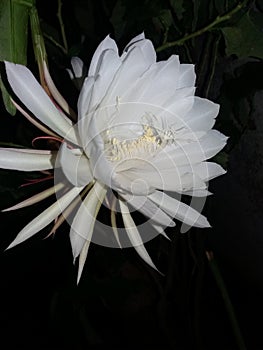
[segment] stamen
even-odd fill
[[[105,149],[108,155],[108,159],[114,162],[123,160],[128,159],[140,157],[145,158],[154,156],[160,151],[167,145],[169,145],[175,141],[175,134],[173,130],[167,130],[160,128],[155,127],[156,124],[158,124],[158,120],[156,116],[149,113],[145,113],[141,119],[142,134],[138,137],[134,139],[128,140],[119,139],[116,134],[113,136],[110,129],[107,130],[104,135],[105,145]],[[116,97],[116,102],[119,102]]]

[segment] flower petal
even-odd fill
[[[133,185],[138,183],[143,185],[147,184],[150,192],[152,192],[152,189],[158,189],[168,191],[180,192],[185,191],[196,189],[206,189],[206,185],[202,179],[198,175],[193,172],[187,172],[187,171],[180,173],[178,168],[174,166],[174,168],[170,162],[170,168],[164,168],[166,169],[151,167],[150,165],[148,169],[143,168],[135,170],[131,169],[122,174],[124,176],[130,180],[130,185],[132,193],[136,194],[140,191],[139,187],[137,191],[137,188]]]
[[[52,169],[54,168],[56,152],[47,151],[39,150],[23,149],[7,148],[0,148],[0,168],[13,170],[26,171],[38,171]]]
[[[127,234],[134,248],[138,254],[147,264],[160,273],[160,272],[155,265],[152,260],[145,248],[142,240],[138,230],[130,214],[129,209],[125,202],[121,201],[119,201],[121,211],[123,220]]]
[[[142,51],[139,47],[133,47],[127,54],[123,60],[123,62],[116,74],[109,88],[109,93],[105,97],[101,103],[101,106],[103,106],[111,104],[115,104],[116,100],[116,97],[121,97],[123,93],[126,89],[132,82],[140,77],[149,67],[153,63],[146,59]]]
[[[162,102],[166,101],[172,95],[174,100],[175,87],[175,82],[178,75],[179,69],[180,64],[178,56],[171,56],[167,61],[163,61],[152,64],[138,79],[131,82],[123,92],[121,96],[123,101],[126,102],[140,101],[146,103],[163,104]]]
[[[3,212],[15,210],[29,206],[39,202],[47,198],[55,193],[64,187],[64,184],[60,183],[59,183],[54,186],[43,191],[23,201],[11,207],[7,208],[1,211]]]
[[[42,131],[48,135],[55,137],[58,137],[56,133],[53,132],[48,128],[42,124],[40,123],[32,117],[19,105],[11,98],[11,100],[12,102],[19,111],[22,114],[35,126]]]
[[[118,53],[118,48],[114,40],[110,38],[109,34],[99,45],[96,50],[92,58],[88,73],[88,76],[94,76],[97,74],[98,64],[100,64],[99,59],[100,61],[101,54],[106,50],[112,50]]]
[[[198,212],[194,209],[187,205],[181,202],[175,198],[171,197],[163,192],[157,191],[147,197],[156,204],[169,215],[170,215],[176,218],[190,226],[203,227],[210,227],[210,225],[205,217]]]
[[[55,219],[79,194],[83,188],[77,188],[75,187],[68,192],[56,201],[55,203],[45,210],[21,230],[15,239],[7,248],[8,249],[13,247],[21,243],[34,235],[45,227]]]
[[[179,74],[179,78],[177,82],[177,88],[183,88],[193,86],[195,85],[196,76],[193,64],[181,64],[180,67]]]
[[[71,110],[68,104],[64,98],[60,93],[56,87],[51,77],[45,61],[44,62],[43,67],[44,77],[47,85],[53,97],[66,113],[71,114]]]
[[[58,159],[64,174],[71,183],[77,187],[87,185],[93,178],[90,168],[89,161],[85,154],[80,152],[76,153],[76,150],[68,148],[66,144],[67,143],[63,143],[60,148],[58,155]]]
[[[24,66],[5,61],[6,71],[8,80],[14,92],[23,103],[38,119],[60,135],[67,138],[67,139],[75,144],[78,144],[77,138],[75,134],[75,130],[72,128],[72,124],[68,118],[60,112],[52,102],[44,90],[27,67]]]
[[[146,60],[152,64],[156,62],[156,53],[152,43],[149,39],[145,39],[144,34],[140,34],[131,40],[125,48],[122,57],[125,57],[127,53],[133,49],[135,47],[139,47],[141,50]]]
[[[72,57],[71,59],[71,63],[74,75],[74,78],[82,78],[84,75],[85,67],[83,61],[78,57]]]
[[[134,46],[134,44],[139,42],[140,41],[144,40],[145,38],[144,32],[141,33],[133,38],[134,39],[131,39],[129,43],[125,46],[124,51],[128,51],[133,44]]]
[[[96,219],[99,210],[104,199],[106,195],[107,190],[106,186],[101,185],[99,182],[95,182],[93,187],[88,194],[82,203],[71,225],[70,238],[74,260],[81,254],[79,261],[78,278],[79,282],[84,265],[88,251],[88,248],[91,240]]]
[[[173,227],[175,224],[173,220],[163,211],[156,205],[151,201],[144,196],[132,196],[124,194],[120,196],[129,204],[134,208],[139,211],[144,215],[151,220],[152,220],[160,225]]]
[[[101,55],[99,63],[97,65],[97,71],[95,77],[90,77],[86,78],[85,82],[82,88],[79,98],[78,104],[79,118],[81,119],[85,118],[85,123],[81,126],[85,129],[80,131],[80,134],[85,136],[85,132],[88,127],[89,120],[92,116],[92,111],[97,108],[100,103],[104,97],[117,71],[121,64],[121,60],[116,52],[112,50],[105,50]]]

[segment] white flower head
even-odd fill
[[[14,92],[28,109],[41,123],[32,118],[28,113],[22,110],[24,115],[52,137],[60,137],[61,146],[58,152],[29,150],[0,149],[0,164],[2,168],[26,171],[54,169],[55,186],[9,209],[17,209],[43,199],[53,193],[57,194],[57,201],[43,212],[23,229],[9,247],[14,246],[35,234],[56,219],[52,232],[54,232],[66,218],[71,225],[70,236],[74,260],[79,257],[78,281],[81,275],[91,241],[107,246],[122,247],[133,246],[141,257],[152,267],[156,268],[142,243],[159,234],[163,234],[166,227],[175,225],[174,218],[184,222],[180,231],[185,232],[190,226],[209,227],[207,219],[200,214],[208,193],[207,186],[210,179],[226,173],[218,164],[206,161],[216,154],[225,146],[227,137],[212,128],[219,109],[218,105],[208,100],[195,96],[195,77],[194,66],[190,64],[180,64],[178,56],[173,55],[166,61],[156,62],[156,54],[152,43],[141,34],[131,40],[120,57],[115,41],[108,36],[104,39],[95,52],[86,77],[81,88],[78,103],[78,120],[75,125],[62,110],[69,110],[61,96],[55,88],[47,70],[47,81],[56,93],[54,97],[61,108],[54,104],[26,67],[6,62],[6,68],[8,80]],[[97,218],[102,205],[111,210],[111,226],[107,225]],[[131,213],[134,209],[145,216],[146,221],[137,227]],[[180,200],[181,195],[191,196],[191,202],[188,206]],[[125,229],[117,227],[116,212],[122,219]]]

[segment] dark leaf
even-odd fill
[[[26,65],[27,58],[27,42],[28,24],[29,10],[34,4],[35,0],[18,1],[12,0],[0,1],[0,60],[5,60]],[[12,115],[14,115],[16,110],[10,100],[10,98],[1,80],[0,81],[0,85],[6,109]]]
[[[252,20],[252,18],[249,13],[246,13],[234,26],[228,27],[222,29],[225,38],[226,48],[226,52],[228,56],[233,54],[239,57],[246,57],[251,56],[261,58],[263,58],[263,33]]]

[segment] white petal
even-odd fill
[[[152,189],[159,189],[169,191],[179,192],[184,191],[195,189],[205,189],[206,185],[202,179],[196,174],[192,172],[188,172],[180,173],[178,168],[174,167],[170,162],[170,168],[166,167],[165,169],[159,168],[149,167],[149,169],[127,170],[124,175],[125,177],[130,179],[131,187],[131,192],[135,194],[139,194],[140,188],[135,188],[134,185],[135,184],[147,184],[149,188],[149,192],[148,193],[152,191]],[[170,161],[168,157],[167,162]]]
[[[134,47],[139,47],[141,50],[146,60],[151,64],[155,63],[156,61],[156,53],[152,43],[150,40],[146,39],[141,35],[138,35],[138,36],[132,39],[128,44],[124,50],[124,55],[123,53],[122,57],[125,57],[127,52],[131,51]]]
[[[45,210],[27,225],[21,230],[13,242],[9,245],[7,249],[14,247],[16,245],[21,243],[35,234],[41,230],[54,220],[75,198],[80,193],[83,188],[73,188],[67,193],[56,201],[55,203]]]
[[[161,209],[165,211],[168,214],[176,218],[190,226],[203,227],[210,227],[210,226],[206,218],[194,209],[187,205],[181,202],[175,198],[173,198],[163,192],[157,191],[147,197],[155,203],[155,204],[159,205]]]
[[[46,134],[54,137],[58,137],[56,133],[52,132],[52,131],[42,124],[40,123],[32,117],[19,105],[11,98],[12,103],[15,105],[15,106],[20,112],[22,114],[35,126],[39,129],[43,131]]]
[[[133,102],[152,103],[157,104],[167,100],[168,96],[171,96],[174,92],[174,78],[179,69],[179,63],[173,56],[167,61],[162,61],[151,65],[138,79],[134,79],[121,94],[121,102]],[[165,74],[166,69],[168,74]]]
[[[66,138],[73,143],[78,144],[77,138],[71,122],[57,109],[41,86],[30,71],[24,66],[8,62],[5,62],[7,77],[10,84],[14,92],[23,103],[38,119],[60,135]]]
[[[212,162],[203,162],[201,163],[192,165],[191,167],[183,167],[183,168],[186,172],[188,168],[189,173],[191,171],[195,174],[196,174],[204,181],[208,181],[212,179],[221,175],[225,174],[226,172],[220,165]]]
[[[195,96],[194,99],[194,103],[192,108],[187,114],[185,117],[186,124],[189,126],[190,130],[196,131],[197,130],[207,131],[212,128],[212,126],[214,122],[214,120],[218,114],[219,110],[219,105],[213,102],[206,99]]]
[[[0,168],[13,170],[26,171],[38,171],[52,169],[54,168],[56,152],[47,151],[39,150],[23,149],[7,148],[0,148]]]
[[[82,145],[82,146],[89,159],[91,171],[94,178],[107,185],[108,187],[113,188],[114,184],[113,175],[114,174],[113,170],[113,166],[108,160],[105,155],[104,148],[104,142],[96,127],[96,122],[94,116],[90,121],[87,132],[86,139],[82,141],[86,143]],[[81,121],[78,123],[81,124]]]
[[[2,210],[2,212],[10,211],[19,209],[32,205],[41,201],[47,198],[55,193],[64,187],[64,184],[60,183],[59,183],[54,186],[43,191],[23,201],[13,206],[6,209]]]
[[[59,161],[64,174],[71,183],[76,186],[84,186],[94,179],[93,178],[90,168],[89,160],[84,153],[76,154],[73,149],[69,149],[65,143],[63,143],[60,148],[58,156]]]
[[[72,70],[70,69],[66,69],[69,75],[71,80],[73,80],[74,83],[78,90],[80,90],[82,87],[84,79],[87,73],[87,70],[82,60],[78,57],[72,57],[71,62]]]
[[[179,78],[177,82],[177,88],[181,88],[188,87],[196,85],[195,84],[196,75],[195,74],[194,65],[190,64],[182,64],[180,65]]]
[[[119,57],[116,53],[116,52],[112,50],[108,50],[102,55],[100,64],[98,68],[98,72],[96,78],[96,80],[94,86],[93,96],[93,100],[90,107],[91,108],[99,103],[106,93],[116,73],[121,65],[121,61]]]
[[[167,146],[163,150],[159,152],[153,164],[157,164],[162,161],[162,159],[166,160],[168,158],[172,163],[178,165],[176,166],[189,165],[199,163],[214,156],[216,154],[226,145],[227,137],[215,130],[210,130],[203,137],[195,142],[190,142],[182,141],[178,138],[176,145]]]
[[[123,220],[127,234],[133,246],[138,254],[146,263],[159,272],[160,272],[156,267],[145,248],[140,235],[136,226],[130,214],[129,209],[125,203],[121,201],[119,201],[121,211]]]
[[[103,106],[116,103],[116,97],[121,97],[123,93],[127,88],[131,84],[132,84],[134,80],[138,79],[149,67],[151,63],[147,60],[146,60],[142,51],[139,47],[133,47],[127,54],[123,61],[123,62],[115,76],[109,88],[109,93],[106,95],[101,104]]]
[[[66,113],[70,114],[71,111],[69,106],[65,99],[64,98],[57,89],[51,77],[45,61],[44,60],[43,68],[45,80],[50,91],[52,95],[57,102],[63,109]]]
[[[145,37],[144,33],[142,33],[136,36],[132,39],[131,40],[126,46],[124,49],[124,51],[128,51],[132,45],[139,42],[140,41],[144,40],[145,38]]]
[[[190,190],[181,192],[181,194],[187,195],[195,197],[206,197],[211,195],[212,193],[206,189],[193,189],[195,190]]]
[[[175,225],[174,221],[170,217],[151,201],[146,197],[142,196],[131,196],[126,194],[122,194],[121,197],[125,199],[125,201],[129,204],[134,208],[139,211],[144,215],[151,220],[152,220],[160,225],[173,227]]]
[[[121,60],[116,52],[112,50],[107,50],[102,53],[99,61],[97,65],[97,70],[94,83],[91,89],[85,85],[82,89],[89,89],[90,93],[87,96],[86,100],[81,102],[82,105],[85,105],[84,109],[82,108],[79,112],[86,111],[90,111],[88,116],[87,112],[84,114],[80,113],[80,118],[84,117],[88,119],[91,111],[98,106],[104,97],[115,75],[121,64]],[[79,97],[83,100],[83,96]],[[87,78],[90,80],[91,77]]]
[[[164,230],[165,229],[164,227],[157,224],[151,223],[153,228],[160,234],[162,235],[167,239],[171,241],[171,240],[166,234]]]
[[[89,110],[90,100],[92,95],[92,91],[95,80],[95,78],[93,77],[86,77],[84,81],[78,100],[78,112],[79,118],[85,118],[89,116]],[[82,130],[79,129],[80,136]],[[83,128],[83,123],[82,126]]]
[[[101,205],[105,197],[107,191],[106,187],[101,185],[99,182],[96,182],[85,198],[75,216],[73,221],[71,225],[70,236],[71,243],[73,254],[74,260],[78,257],[85,243],[88,239],[90,242],[93,232],[93,230],[97,215]]]
[[[96,50],[91,61],[91,63],[89,69],[88,76],[95,76],[97,72],[98,65],[101,55],[105,50],[109,50],[110,49],[118,53],[118,49],[116,44],[114,40],[109,37],[109,34],[99,45]]]
[[[78,57],[72,57],[71,59],[71,63],[75,78],[82,78],[83,76],[84,68],[84,64],[82,60]]]

